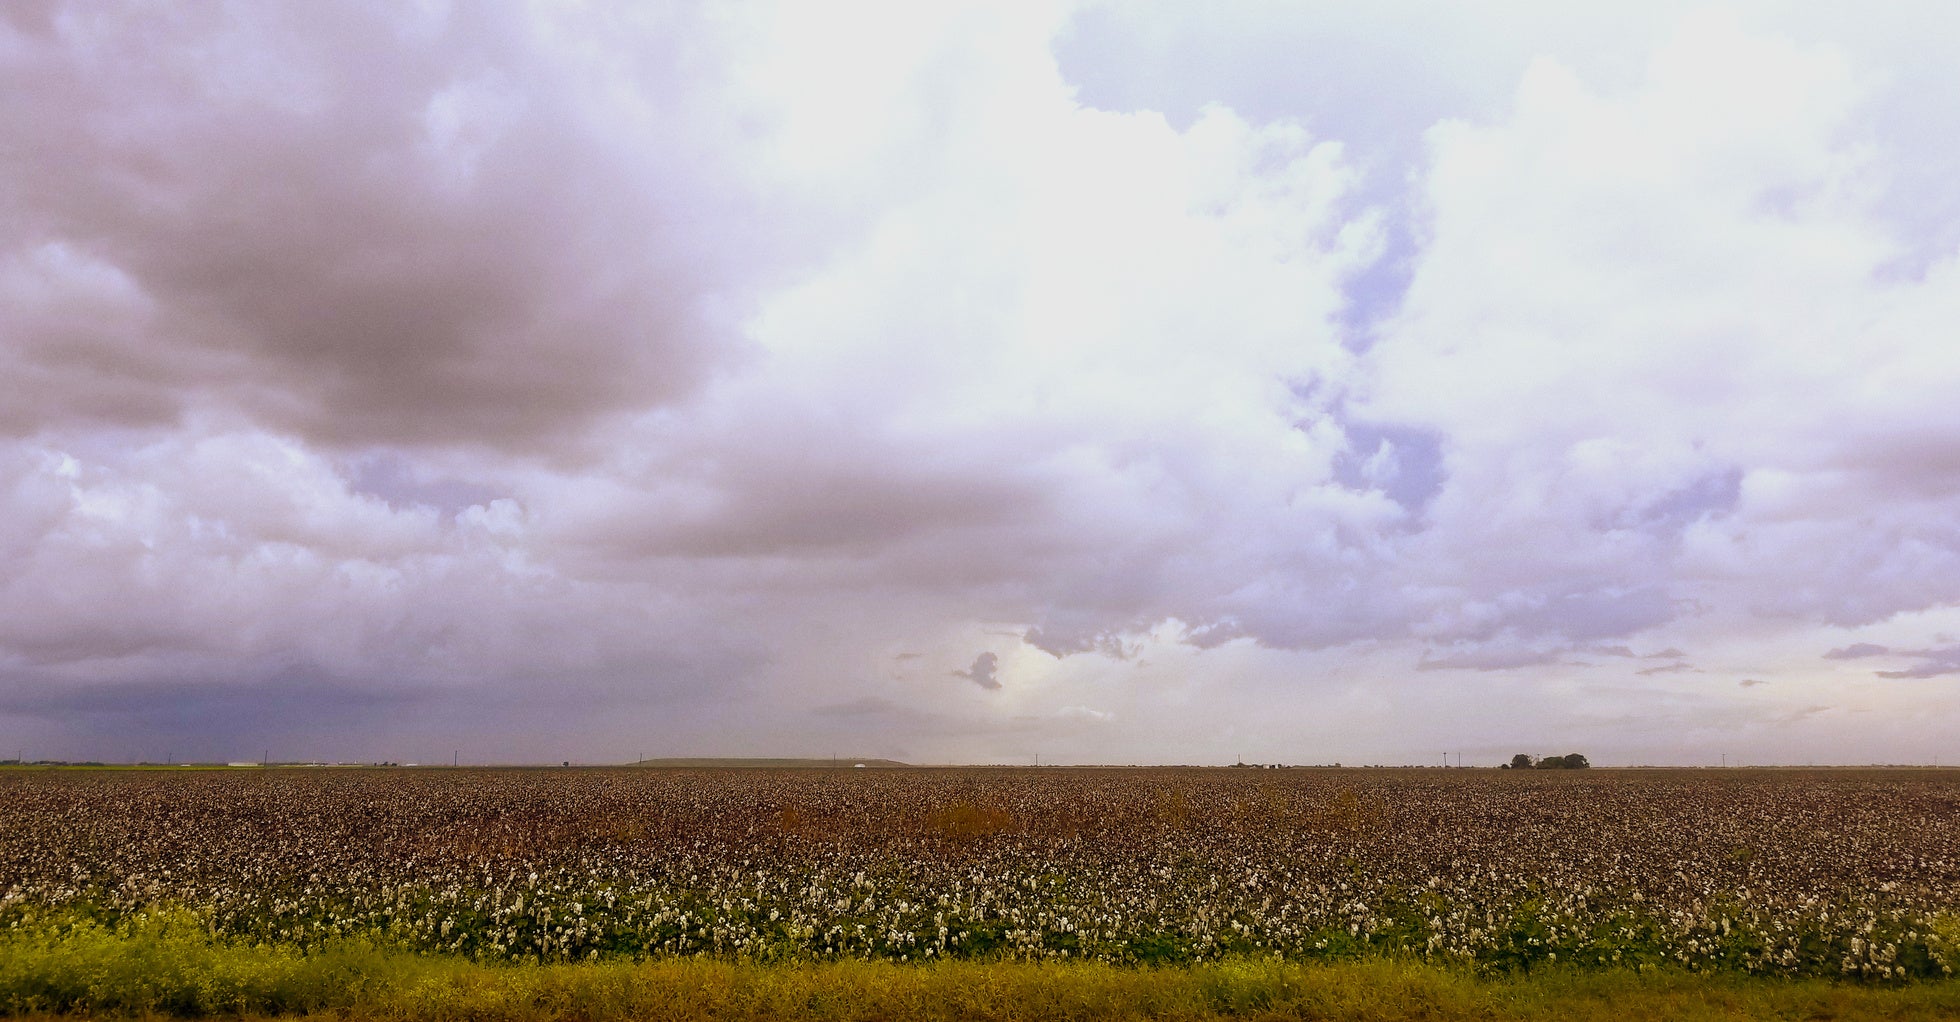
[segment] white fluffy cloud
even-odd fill
[[[1858,136],[1856,114],[1869,99],[1858,75],[1831,51],[1746,35],[1730,20],[1691,18],[1653,57],[1644,82],[1618,94],[1603,93],[1547,60],[1525,71],[1513,115],[1500,124],[1443,123],[1430,131],[1429,234],[1403,308],[1370,356],[1369,413],[1424,426],[1448,437],[1450,483],[1437,503],[1429,559],[1456,566],[1470,586],[1504,578],[1526,608],[1591,592],[1608,595],[1609,635],[1692,612],[1790,614],[1855,625],[1960,597],[1948,583],[1953,546],[1937,537],[1960,492],[1947,448],[1959,422],[1939,398],[1960,383],[1960,360],[1934,323],[1955,300],[1950,254],[1917,279],[1886,278],[1901,245],[1871,213],[1886,159]],[[1588,624],[1577,616],[1551,624],[1583,633]]]

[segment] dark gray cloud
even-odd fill
[[[14,24],[0,85],[0,131],[12,140],[0,161],[0,265],[12,320],[4,372],[34,384],[0,413],[0,428],[22,433],[65,422],[166,423],[211,402],[327,443],[464,443],[533,448],[577,435],[600,415],[672,401],[697,385],[729,340],[702,309],[735,258],[764,259],[744,242],[729,122],[737,111],[689,106],[715,89],[717,36],[711,24],[679,9],[639,25],[629,16],[561,20],[541,34],[525,12],[501,6],[203,9],[175,14],[57,3],[49,17]],[[629,60],[592,61],[587,45],[608,34],[635,40]]]
[[[310,759],[326,749],[321,736],[393,730],[400,719],[431,709],[433,693],[348,681],[307,669],[285,668],[242,682],[171,679],[130,680],[79,686],[51,685],[46,678],[0,680],[0,715],[38,720],[42,729],[40,740],[47,744],[106,748],[111,757],[192,760],[257,759],[268,753],[281,760]]]
[[[999,690],[1003,686],[997,675],[999,659],[994,652],[983,652],[977,656],[969,668],[952,672],[956,676],[970,680],[984,690]]]
[[[554,629],[547,645],[532,637],[476,662],[468,679],[450,673],[468,655],[446,644],[405,659],[394,650],[327,649],[343,663],[327,665],[296,656],[246,651],[227,656],[177,657],[192,668],[158,671],[170,659],[154,657],[0,669],[0,727],[45,755],[65,758],[215,760],[257,759],[268,749],[273,760],[434,760],[461,751],[464,763],[580,760],[601,747],[622,752],[681,747],[704,727],[721,727],[726,706],[749,695],[727,679],[756,669],[749,650],[720,661],[703,649],[643,649],[627,663],[607,663],[626,648],[618,637],[602,637],[606,652],[596,657]],[[531,647],[530,663],[516,647]]]
[[[1898,651],[1898,655],[1917,659],[1921,662],[1899,670],[1874,672],[1880,677],[1894,679],[1920,679],[1960,674],[1960,646],[1937,649]]]
[[[1831,649],[1822,656],[1826,660],[1841,660],[1865,658],[1874,656],[1885,655],[1891,652],[1888,647],[1870,643],[1856,643],[1849,646]]]
[[[1671,660],[1684,659],[1688,654],[1678,649],[1670,648],[1648,653],[1638,653],[1630,647],[1623,645],[1594,645],[1581,650],[1582,652],[1628,659]]]
[[[1055,657],[1094,653],[1115,660],[1126,660],[1138,654],[1140,645],[1137,639],[1125,637],[1148,629],[1149,622],[1138,620],[1125,627],[1111,628],[1107,620],[1094,620],[1081,623],[1079,631],[1069,631],[1067,623],[1055,619],[1061,615],[1050,615],[1046,625],[1029,629],[1018,636],[1022,641]],[[1229,624],[1209,624],[1193,630],[1187,635],[1187,641],[1200,648],[1209,648],[1244,634]]]
[[[1534,649],[1521,646],[1497,645],[1454,649],[1438,656],[1434,650],[1425,650],[1415,666],[1421,671],[1452,670],[1469,670],[1493,672],[1557,662],[1565,654],[1563,649]]]
[[[1042,481],[1013,466],[967,454],[934,456],[902,441],[884,441],[839,429],[835,423],[782,421],[765,426],[750,424],[735,434],[676,443],[646,474],[644,489],[623,494],[582,525],[579,539],[607,556],[729,558],[776,556],[820,558],[848,551],[873,554],[924,539],[945,542],[965,534],[984,547],[1021,533],[1045,516],[1050,496]]]
[[[1880,677],[1894,679],[1922,679],[1960,673],[1960,647],[1933,648],[1912,650],[1896,649],[1883,645],[1862,642],[1828,650],[1822,657],[1827,660],[1847,660],[1889,657],[1916,659],[1921,662],[1896,670],[1884,670],[1873,672]]]

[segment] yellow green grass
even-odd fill
[[[243,944],[212,937],[189,916],[162,916],[138,925],[112,928],[86,923],[0,934],[0,1013],[29,1018],[61,1014],[100,1017],[251,1017],[321,1015],[339,1019],[593,1022],[664,1019],[761,1020],[1325,1019],[1329,1020],[1924,1019],[1960,1017],[1960,981],[1946,980],[1889,987],[1670,972],[1559,969],[1492,978],[1431,964],[1384,959],[1314,965],[1255,960],[1155,969],[1088,964],[958,961],[921,965],[856,961],[792,964],[685,959],[489,965],[353,940],[305,953],[285,946]]]

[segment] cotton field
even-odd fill
[[[0,926],[187,909],[222,935],[311,946],[353,935],[484,960],[713,955],[764,959],[1008,957],[1167,963],[1252,955],[1304,959],[1399,953],[1499,970],[1565,963],[1900,979],[1951,974],[1960,946],[1960,774],[1939,771],[1033,770],[963,768],[888,770],[434,770],[0,771]]]

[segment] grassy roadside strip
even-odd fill
[[[626,1019],[945,1020],[1300,1018],[1372,1020],[1517,1019],[1915,1019],[1960,1017],[1960,981],[1946,980],[1891,987],[1666,972],[1561,969],[1489,979],[1434,965],[1388,960],[1302,965],[1253,960],[1161,969],[998,962],[769,964],[700,960],[606,961],[577,964],[487,965],[353,941],[305,954],[289,947],[225,943],[180,920],[161,920],[151,926],[116,930],[90,925],[0,934],[0,1013],[24,1018],[53,1015],[262,1017],[324,1014],[353,1019],[607,1022]]]

